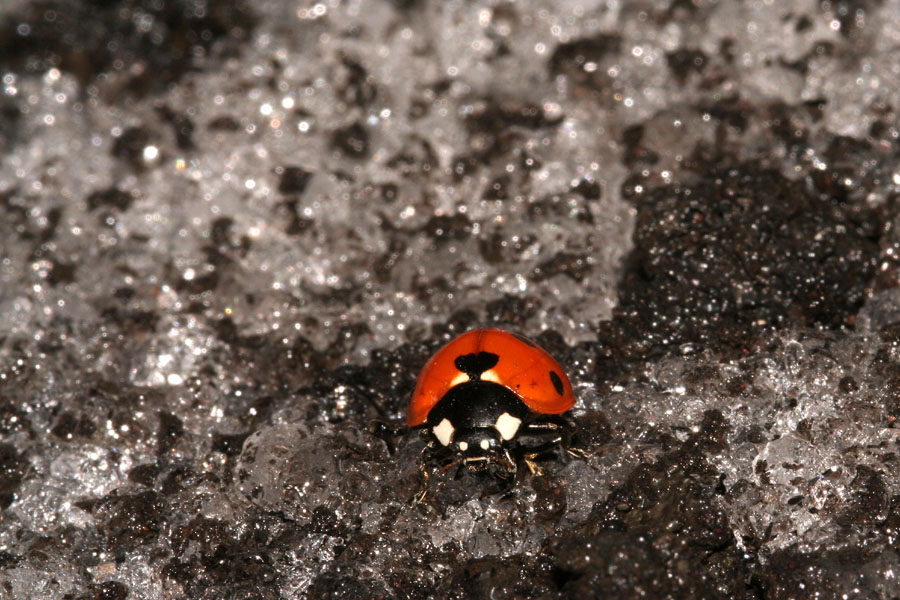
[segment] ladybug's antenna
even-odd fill
[[[458,370],[469,376],[470,380],[475,381],[479,380],[482,373],[496,366],[499,360],[499,355],[487,352],[480,352],[476,354],[468,354],[457,357],[454,363]]]

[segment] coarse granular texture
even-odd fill
[[[895,598],[900,550],[900,214],[900,0],[843,1],[387,0],[225,0],[6,0],[0,16],[0,599],[214,599]],[[438,347],[475,327],[501,327],[530,336],[560,362],[575,388],[576,443],[586,458],[551,453],[503,494],[489,472],[436,471],[424,501],[411,505],[421,486],[417,463],[424,441],[403,422],[418,371]]]

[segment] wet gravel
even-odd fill
[[[900,204],[900,2],[889,0],[841,2],[390,1],[266,2],[178,0],[12,1],[0,11],[0,597],[86,600],[188,598],[895,598],[900,560],[900,320],[898,208]],[[436,472],[426,500],[414,506],[423,439],[403,421],[418,371],[438,347],[469,328],[507,328],[531,336],[563,364],[575,388],[578,457],[555,452],[503,494],[488,473]]]

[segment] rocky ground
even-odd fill
[[[427,598],[896,598],[900,568],[900,214],[900,0],[442,1],[6,0],[0,14],[0,598],[86,599]],[[588,457],[548,456],[541,477],[525,474],[509,494],[490,494],[491,482],[474,473],[438,475],[426,501],[412,508],[422,441],[402,418],[419,369],[437,348],[470,327],[510,328],[535,338],[564,365],[577,392],[578,442]]]

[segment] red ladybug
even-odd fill
[[[539,454],[560,443],[567,444],[571,423],[562,417],[575,403],[573,388],[562,368],[547,352],[525,337],[498,329],[476,329],[460,335],[441,349],[430,359],[421,372],[407,412],[407,424],[411,427],[422,427],[429,442],[425,452],[435,453],[451,460],[447,467],[461,463],[478,470],[492,464],[500,466],[501,476],[514,476],[517,469],[517,458],[522,457],[533,472],[539,472],[532,460]],[[428,474],[421,462],[419,466],[427,482]]]

